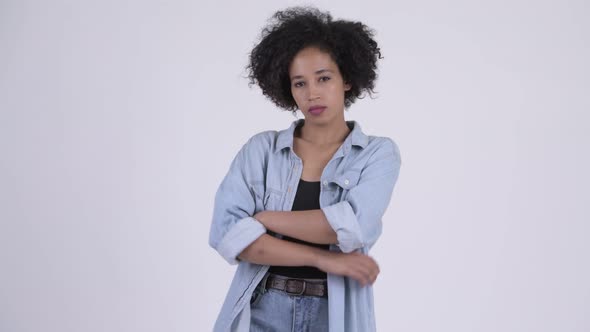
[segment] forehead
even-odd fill
[[[337,71],[338,69],[330,54],[315,47],[308,47],[298,52],[294,57],[289,67],[289,73],[290,77],[302,75],[313,75],[317,70],[326,69],[333,71]]]

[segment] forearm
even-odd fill
[[[276,238],[267,234],[263,234],[246,248],[241,253],[238,258],[252,263],[264,265],[295,266],[313,266],[325,272],[350,277],[365,285],[374,282],[379,272],[378,264],[372,258],[359,252],[345,253],[339,253],[305,245],[299,244]]]
[[[264,265],[297,266],[317,266],[319,257],[325,250],[276,238],[268,234],[264,234],[256,240],[241,252],[238,258],[252,263]]]
[[[337,243],[337,236],[335,231],[333,230],[321,209],[316,210],[294,211],[264,211],[253,216],[259,221],[270,231],[308,242],[322,244],[333,244]]]

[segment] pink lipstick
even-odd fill
[[[313,115],[318,115],[322,113],[326,108],[327,107],[319,106],[314,106],[309,109],[309,113],[311,113]]]

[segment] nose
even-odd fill
[[[309,93],[308,97],[309,101],[312,101],[317,99],[320,97],[319,93],[319,89],[316,84],[312,83],[311,83],[307,86],[309,86],[309,90],[308,93]]]

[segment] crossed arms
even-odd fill
[[[256,179],[263,178],[262,171],[267,166],[256,164],[252,161],[263,161],[268,150],[264,136],[255,136],[238,153],[216,194],[212,225],[209,238],[209,245],[215,249],[231,264],[237,264],[240,259],[256,264],[294,266],[314,266],[326,272],[349,276],[363,283],[372,283],[378,272],[377,264],[366,254],[379,237],[382,229],[382,217],[388,205],[399,171],[401,161],[397,147],[391,140],[385,139],[373,143],[374,149],[365,148],[368,158],[356,174],[357,178],[347,189],[346,199],[320,209],[304,211],[264,211],[256,213],[256,199],[246,179]],[[267,230],[309,242],[337,245],[341,252],[324,250],[279,239],[267,234]]]

